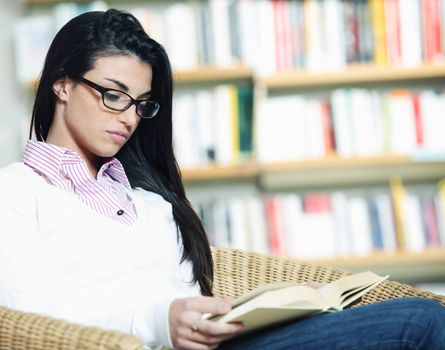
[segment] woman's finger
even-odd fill
[[[186,310],[191,310],[199,312],[203,314],[206,313],[210,313],[215,315],[224,314],[230,311],[232,307],[232,302],[228,299],[219,298],[213,297],[200,296],[196,297],[189,298],[184,300],[185,305],[184,306]]]
[[[242,329],[242,324],[218,324],[212,321],[201,320],[193,323],[188,327],[181,327],[181,330],[179,330],[181,337],[189,340],[210,345],[217,344],[234,336],[239,333]]]
[[[177,344],[175,344],[175,348],[193,350],[204,350],[215,349],[219,344],[220,343],[213,345],[209,345],[186,339],[182,338],[180,340],[179,338]]]
[[[197,324],[199,329],[200,333],[216,336],[221,335],[233,335],[238,333],[242,331],[243,327],[241,323],[218,323],[214,321],[202,320]]]

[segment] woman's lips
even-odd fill
[[[127,135],[119,132],[109,131],[107,131],[110,135],[112,139],[113,140],[118,143],[120,144],[125,143],[125,142],[127,139]]]

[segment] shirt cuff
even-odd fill
[[[132,333],[140,338],[144,345],[152,346],[161,345],[169,348],[173,348],[173,344],[171,339],[169,327],[169,309],[173,299],[167,299],[156,304],[143,307],[137,309],[134,315],[132,327]]]

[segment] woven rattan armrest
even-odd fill
[[[348,271],[336,268],[302,263],[294,259],[264,255],[240,250],[225,248],[212,248],[212,254],[214,262],[214,284],[213,291],[216,296],[229,296],[235,298],[263,284],[282,282],[303,282],[312,281],[324,283],[333,281],[345,275],[350,274]],[[401,283],[387,280],[363,296],[361,301],[355,306],[391,299],[405,297],[419,297],[433,299],[445,306],[445,297],[423,291]]]
[[[136,337],[131,335],[101,329],[93,327],[87,327],[51,318],[9,309],[9,308],[0,307],[0,349],[17,350],[72,350],[76,349],[89,350],[143,350],[142,342]]]

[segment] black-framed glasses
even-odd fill
[[[104,106],[114,111],[124,111],[131,107],[134,104],[136,107],[136,112],[139,117],[143,119],[149,119],[154,117],[158,112],[160,108],[160,104],[155,101],[151,100],[137,100],[132,98],[131,96],[124,92],[119,90],[110,88],[106,88],[95,83],[83,77],[82,76],[79,80],[97,91],[101,93]]]

